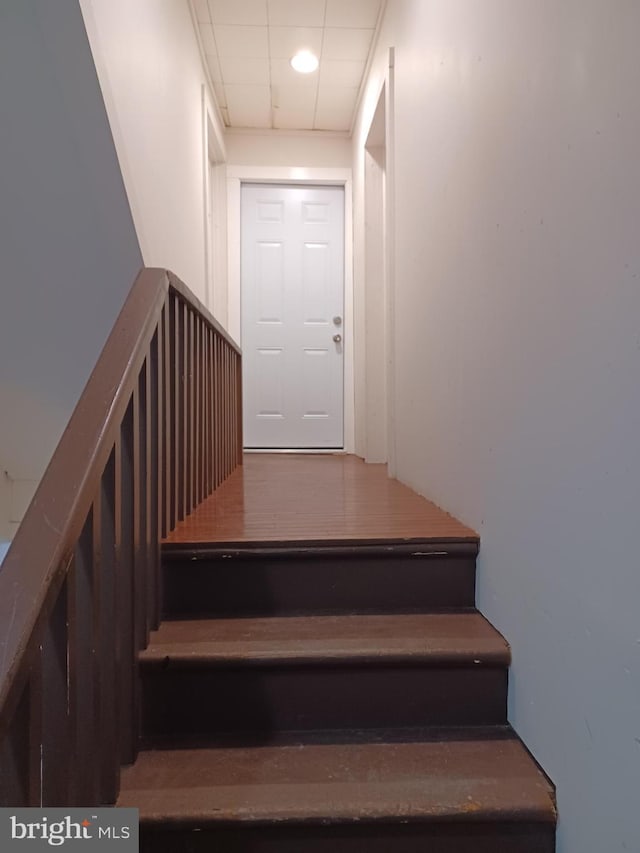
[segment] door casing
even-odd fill
[[[242,183],[242,228],[241,245],[244,446],[265,449],[309,449],[344,450],[344,359],[342,343],[344,304],[344,187]]]
[[[229,276],[228,329],[232,337],[242,344],[241,337],[241,184],[247,183],[302,184],[336,186],[344,186],[345,198],[345,220],[344,331],[344,452],[354,453],[354,365],[353,346],[354,324],[353,287],[353,246],[352,181],[351,168],[315,168],[247,166],[228,166],[227,168],[228,208],[228,244]]]

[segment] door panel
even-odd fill
[[[247,447],[282,448],[340,448],[343,444],[343,346],[333,338],[343,334],[344,268],[344,193],[341,188],[327,187],[244,185],[242,189],[242,328],[245,443]]]
[[[256,321],[261,324],[273,323],[278,324],[283,323],[284,303],[284,246],[280,243],[265,243],[257,243],[256,250],[255,291],[258,303]]]

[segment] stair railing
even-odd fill
[[[139,713],[137,655],[160,620],[160,540],[228,476],[241,461],[241,350],[173,273],[149,268],[139,274],[0,569],[0,806],[78,806],[114,803],[118,794],[120,766],[136,759]]]

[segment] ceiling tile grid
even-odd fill
[[[235,128],[261,128],[350,131],[362,79],[373,44],[384,0],[192,0],[204,52],[214,86],[215,96],[226,124]],[[319,68],[310,74],[300,74],[291,68],[290,59],[301,48],[310,50],[319,57]]]

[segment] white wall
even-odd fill
[[[206,141],[203,114],[203,88],[207,83],[194,26],[186,0],[80,0],[143,255],[146,266],[166,267],[174,271],[209,308],[212,304],[205,275],[205,196]]]
[[[640,5],[626,0],[569,0],[565,2],[488,0],[391,0],[354,141],[356,220],[362,216],[363,143],[383,76],[388,46],[395,45],[396,365],[397,470],[400,477],[480,531],[479,606],[506,635],[513,647],[510,719],[557,784],[560,810],[558,853],[598,853],[640,849],[637,796],[640,789],[640,578],[636,543],[640,500],[640,167],[640,101],[638,97]],[[362,240],[358,237],[356,274],[361,277]]]
[[[351,166],[351,143],[346,134],[312,131],[305,132],[281,131],[247,131],[226,129],[225,140],[228,163],[234,165],[289,167],[330,167],[347,168]]]
[[[11,481],[6,471],[0,467],[0,544],[4,541],[9,541],[12,537],[12,533],[10,521],[11,507]]]
[[[0,498],[0,536],[12,532],[44,470],[142,262],[84,27],[77,0],[5,0],[0,6],[0,188]]]

